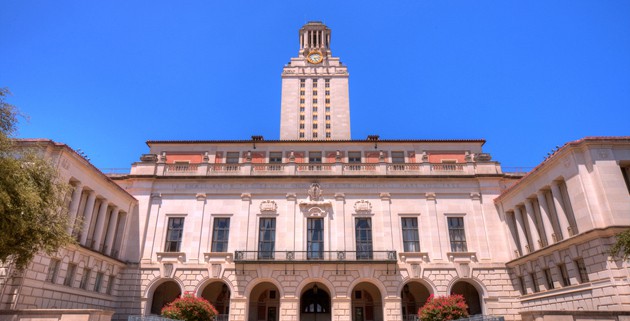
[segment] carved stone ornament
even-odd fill
[[[268,200],[261,202],[260,207],[261,214],[262,213],[276,213],[278,207],[276,202],[272,200]]]
[[[322,190],[319,184],[317,183],[313,183],[309,189],[308,192],[310,202],[311,201],[319,201],[321,200]]]
[[[474,155],[474,160],[477,162],[487,162],[491,160],[491,158],[490,154],[486,153],[480,153]]]
[[[143,154],[140,158],[141,161],[144,162],[149,162],[154,163],[158,161],[158,155],[154,154]]]
[[[354,208],[356,213],[370,213],[372,210],[372,206],[370,202],[365,200],[361,200],[356,202],[355,201]]]

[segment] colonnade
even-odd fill
[[[513,235],[514,241],[520,255],[524,255],[570,237],[578,232],[574,220],[574,216],[573,212],[564,181],[552,181],[550,185],[544,188],[539,190],[534,194],[524,199],[523,202],[517,204],[513,209],[509,209],[505,211],[510,223],[515,227]]]
[[[83,246],[115,258],[119,257],[119,252],[122,245],[121,242],[127,216],[127,213],[123,211],[117,206],[103,196],[97,194],[95,190],[88,187],[80,181],[71,182],[73,190],[69,206],[69,221],[68,232],[77,237],[77,241]]]

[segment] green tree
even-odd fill
[[[50,254],[54,253],[60,247],[74,241],[67,231],[68,221],[66,197],[70,187],[60,180],[56,168],[51,164],[50,160],[43,157],[41,151],[36,150],[29,150],[18,145],[12,138],[16,131],[19,113],[14,106],[5,101],[10,92],[5,88],[0,88],[0,249],[0,262],[7,264],[13,264],[19,270],[24,269],[33,257],[40,251]]]
[[[616,235],[616,241],[610,249],[609,254],[614,258],[622,258],[624,261],[630,258],[630,229],[625,231],[621,232]]]

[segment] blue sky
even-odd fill
[[[349,67],[352,138],[361,139],[376,133],[383,139],[487,139],[484,150],[507,167],[538,165],[555,146],[586,136],[630,135],[630,1],[285,1],[0,1],[0,87],[9,87],[13,94],[8,100],[31,118],[20,123],[19,137],[50,138],[84,150],[98,168],[126,168],[148,150],[145,140],[249,139],[251,135],[262,135],[267,139],[279,138],[281,69],[298,51],[298,29],[309,20],[321,20],[332,29],[332,53]]]

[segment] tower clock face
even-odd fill
[[[314,64],[318,64],[322,62],[323,60],[323,56],[321,52],[319,51],[312,51],[308,53],[307,57],[307,61],[310,63]]]

